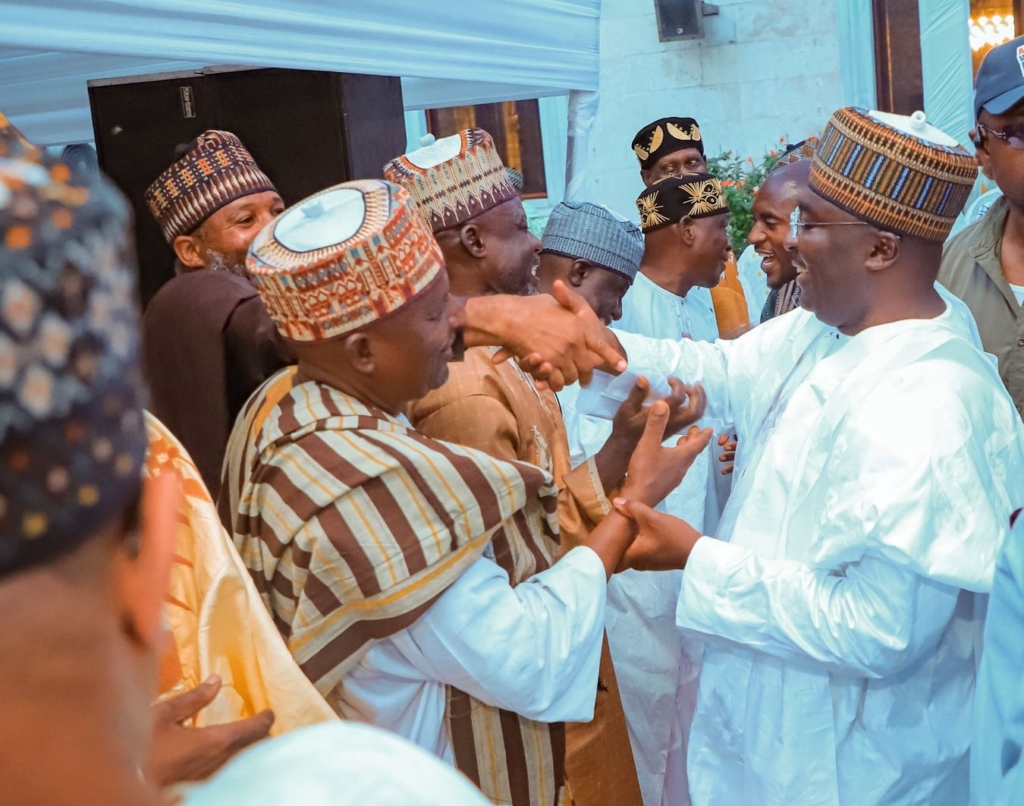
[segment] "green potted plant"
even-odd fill
[[[780,154],[775,148],[765,153],[758,162],[752,157],[743,158],[730,151],[707,158],[708,171],[720,180],[731,215],[728,233],[735,254],[739,255],[747,245],[747,237],[753,225],[752,206],[756,191],[768,173],[778,160]],[[780,144],[786,141],[782,138]]]

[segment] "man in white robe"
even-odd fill
[[[688,755],[690,794],[694,804],[966,804],[974,683],[982,623],[983,594],[990,590],[997,553],[1024,486],[1024,429],[992,363],[976,346],[974,324],[934,286],[942,244],[975,181],[971,155],[922,119],[844,109],[836,112],[825,131],[786,246],[795,250],[804,307],[731,342],[658,341],[616,332],[633,374],[670,375],[706,385],[709,414],[735,422],[739,440],[734,491],[714,540],[669,515],[618,499],[616,507],[635,516],[645,538],[674,534],[687,561],[676,616],[678,626],[707,640]],[[591,394],[615,397],[626,376],[607,385]]]
[[[687,802],[685,770],[686,737],[695,702],[700,641],[684,642],[670,613],[678,597],[682,572],[647,573],[627,571],[617,575],[608,586],[606,623],[645,806],[681,806]],[[718,284],[728,252],[727,224],[729,212],[717,180],[705,173],[655,182],[637,200],[646,243],[638,274],[623,300],[616,328],[653,338],[715,340],[720,336],[710,289]],[[718,472],[716,445],[711,445],[697,459],[680,486],[669,495],[659,508],[703,529],[712,529],[719,515],[717,479],[729,480]],[[580,415],[566,421],[574,465],[601,448],[611,433],[611,422],[594,416]],[[724,423],[708,421],[704,424],[724,432]]]

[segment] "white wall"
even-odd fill
[[[836,20],[836,0],[717,0],[721,14],[705,18],[705,39],[659,43],[653,0],[603,0],[600,45],[600,106],[589,140],[584,191],[577,197],[603,203],[626,215],[634,215],[633,200],[642,188],[630,140],[638,129],[652,120],[669,115],[693,116],[699,121],[709,155],[733,148],[745,156],[760,156],[784,137],[793,142],[820,132],[830,113],[844,103],[840,74],[840,40]]]

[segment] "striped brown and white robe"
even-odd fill
[[[558,552],[557,489],[549,474],[529,465],[499,461],[478,451],[429,439],[387,414],[323,384],[305,381],[291,368],[274,377],[248,402],[229,443],[222,514],[232,514],[235,543],[300,667],[327,698],[374,643],[412,625],[460,575],[481,558],[488,544],[514,584],[548,568]],[[564,776],[564,725],[535,722],[487,704],[449,686],[445,715],[456,765],[494,802],[526,806],[554,806],[561,798]]]

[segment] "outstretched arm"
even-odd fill
[[[616,509],[633,517],[641,533],[627,555],[635,568],[658,568],[643,553],[650,540],[674,545],[678,561],[686,567],[677,613],[677,623],[685,629],[728,640],[783,659],[810,659],[840,673],[876,678],[896,673],[933,649],[957,606],[958,589],[924,578],[911,570],[872,555],[848,565],[842,574],[811,567],[795,560],[768,560],[754,551],[701,535],[685,522],[632,501],[615,500]]]
[[[504,348],[495,359],[501,361],[513,356],[536,378],[547,383],[556,391],[578,380],[585,384],[589,382],[593,369],[601,367],[617,373],[626,369],[626,362],[615,346],[615,341],[582,297],[569,290],[560,282],[555,282],[555,296],[543,295],[520,297],[500,295],[471,298],[466,301],[466,323],[464,333],[466,346],[498,346]]]

